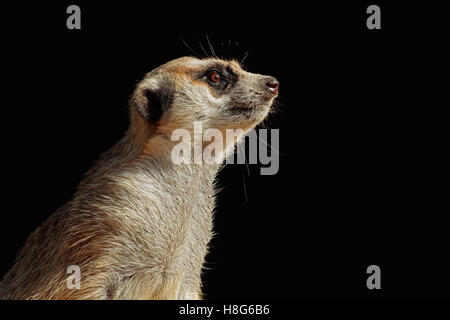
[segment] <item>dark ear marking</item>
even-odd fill
[[[161,117],[163,113],[162,106],[161,96],[159,91],[153,91],[147,88],[144,92],[144,96],[145,96],[147,100],[147,104],[145,112],[145,116],[144,118],[149,121],[154,123],[158,121]]]
[[[147,120],[152,123],[158,122],[166,111],[170,108],[173,98],[173,86],[164,83],[159,86],[159,88],[153,89],[143,86],[138,87],[135,92],[132,98],[132,107],[134,107],[141,117]]]

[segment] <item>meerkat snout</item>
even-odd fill
[[[279,85],[279,83],[277,79],[273,77],[269,78],[265,84],[265,85],[269,92],[274,95],[278,95]]]

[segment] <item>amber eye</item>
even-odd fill
[[[211,82],[215,83],[219,83],[221,81],[221,77],[219,73],[215,71],[214,71],[210,73],[209,72],[208,78]]]

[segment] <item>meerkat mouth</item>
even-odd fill
[[[264,107],[266,105],[260,104],[254,104],[252,103],[248,104],[244,104],[240,103],[242,104],[238,104],[232,107],[231,110],[243,112],[249,112],[255,110],[255,109]]]
[[[232,110],[241,111],[249,111],[254,108],[250,105],[241,104],[234,106],[231,108]]]

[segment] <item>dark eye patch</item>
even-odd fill
[[[231,83],[234,85],[237,82],[238,78],[237,74],[234,72],[230,66],[227,66],[224,71],[225,71],[226,75]]]
[[[207,82],[214,90],[223,91],[227,90],[235,84],[237,80],[237,76],[229,66],[225,66],[221,64],[216,64],[218,65],[211,66],[203,71],[199,78]],[[220,76],[220,82],[216,83],[209,81],[208,76],[212,73],[218,73]]]

